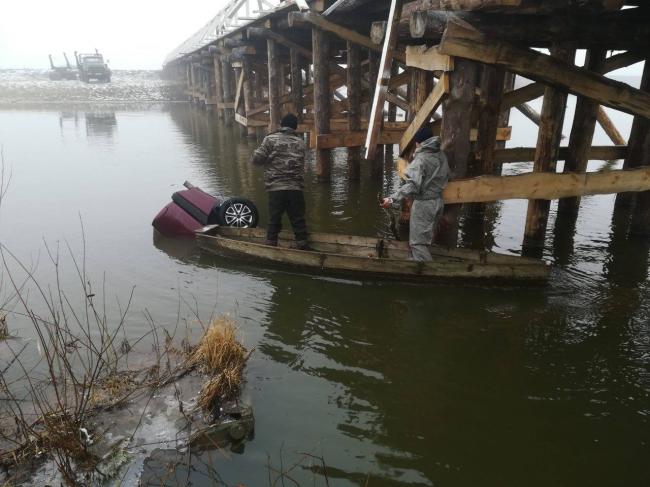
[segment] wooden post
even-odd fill
[[[547,87],[545,91],[534,163],[534,172],[554,172],[557,164],[562,133],[562,127],[566,110],[567,92],[563,90],[551,87]],[[550,200],[529,200],[523,244],[525,253],[539,256],[543,247],[547,224],[550,207]],[[551,57],[570,64],[575,56],[575,50],[554,46],[551,50]]]
[[[242,64],[244,77],[243,82],[244,111],[248,120],[248,114],[254,107],[253,78],[252,80],[253,75],[250,58],[247,56],[243,56]],[[248,124],[247,129],[247,134],[250,138],[256,135],[256,128]]]
[[[320,29],[314,28],[312,31],[312,44],[314,79],[314,131],[316,135],[325,134],[330,132],[330,106],[331,98],[329,81],[330,77],[329,61],[330,55],[330,42],[329,35]],[[317,149],[315,154],[316,162],[316,174],[319,181],[329,181],[330,177],[331,151],[328,149]]]
[[[362,83],[361,50],[360,45],[347,41],[347,77],[348,111],[348,128],[350,132],[361,130],[361,105]],[[350,180],[360,180],[360,171],[361,147],[352,147],[348,149],[348,176]]]
[[[478,120],[478,133],[476,147],[476,153],[479,159],[479,174],[490,175],[495,173],[495,155],[497,132],[502,115],[501,108],[501,101],[503,97],[503,89],[505,82],[505,70],[501,67],[488,65],[484,65],[481,76],[480,85],[480,94],[478,104],[479,111]],[[471,211],[482,219],[485,213],[485,204],[474,204]]]
[[[629,149],[628,156],[624,163],[626,168],[635,168],[650,163],[650,119],[636,116],[634,120],[628,145]],[[636,195],[636,202],[634,207],[630,229],[630,234],[647,237],[650,236],[650,191],[646,191]],[[640,89],[646,92],[650,92],[650,61],[646,59]],[[624,196],[619,194],[619,198]]]
[[[234,109],[232,108],[234,101],[234,73],[229,60],[229,56],[226,55],[221,58],[222,63],[221,67],[222,75],[223,99],[225,105],[224,112],[224,121],[226,126],[231,126],[234,119]]]
[[[388,122],[395,122],[397,119],[397,105],[390,103],[388,110]],[[393,62],[391,68],[391,74],[390,76],[392,80],[398,74],[399,68],[398,64],[395,62]],[[394,148],[392,144],[385,144],[385,152],[386,156],[392,157],[393,152]]]
[[[302,61],[300,56],[296,49],[290,49],[291,65],[291,90],[293,107],[294,113],[300,122],[303,118],[303,86],[302,65]]]
[[[280,95],[279,91],[281,86],[279,61],[278,57],[278,47],[275,41],[271,39],[267,39],[268,89],[269,115],[269,132],[279,129],[280,123]]]
[[[477,63],[466,59],[456,58],[454,71],[448,73],[450,78],[450,91],[443,104],[443,116],[441,128],[442,149],[447,156],[453,178],[461,178],[466,176],[469,156],[471,152],[470,133],[472,128],[469,113],[471,115],[477,83]],[[445,209],[442,226],[436,236],[436,241],[446,246],[453,247],[457,245],[458,237],[458,221],[460,210],[460,205],[447,205]]]
[[[375,91],[376,85],[374,81],[378,78],[379,69],[380,55],[372,50],[368,50],[368,78],[369,82],[368,87],[368,99],[371,100],[373,99]],[[370,160],[371,176],[373,178],[380,178],[383,173],[383,167],[382,162],[378,157],[374,157]],[[366,116],[369,120],[372,108],[372,101],[367,104]]]
[[[585,97],[578,97],[575,112],[568,148],[569,155],[566,159],[563,172],[586,172],[588,163],[588,151],[591,147],[596,123],[599,103]],[[602,72],[607,52],[603,49],[593,49],[586,52],[585,68],[595,72]],[[558,206],[558,212],[570,213],[576,219],[581,201],[579,197],[560,199]]]
[[[214,54],[213,58],[214,72],[215,84],[216,110],[219,119],[224,119],[223,108],[223,104],[224,100],[223,95],[222,81],[221,60],[220,56],[218,54]]]

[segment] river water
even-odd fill
[[[96,288],[105,285],[109,314],[118,311],[135,287],[126,330],[133,341],[149,331],[146,309],[157,324],[174,328],[179,313],[196,338],[201,330],[192,315],[231,314],[237,321],[246,346],[255,349],[247,368],[243,400],[254,408],[256,431],[243,453],[219,453],[211,459],[225,484],[268,485],[269,468],[287,468],[308,452],[325,459],[330,485],[553,486],[650,486],[650,293],[647,243],[626,239],[622,219],[613,217],[614,196],[585,197],[575,231],[554,231],[554,210],[543,257],[555,265],[549,284],[543,287],[460,283],[421,285],[335,279],[276,270],[203,255],[191,241],[155,238],[150,222],[186,179],[212,193],[245,196],[259,203],[262,223],[267,216],[262,173],[247,162],[258,141],[242,138],[237,127],[226,127],[202,111],[181,102],[163,102],[174,90],[151,74],[116,73],[113,84],[105,86],[66,82],[53,88],[42,73],[2,72],[0,76],[0,142],[11,181],[0,211],[0,241],[48,284],[55,278],[45,247],[61,249],[61,283],[72,288],[77,285],[67,249],[81,259],[85,242],[85,263]],[[308,162],[307,190],[308,222],[312,230],[371,235],[386,230],[387,221],[376,205],[377,192],[386,191],[397,182],[392,171],[381,181],[373,181],[366,170],[360,184],[346,181],[344,151],[336,153],[331,185],[316,184],[312,160]],[[524,200],[493,205],[495,251],[519,253],[526,209]],[[9,303],[9,329],[36,354],[35,334],[27,320],[11,312],[19,307]],[[513,112],[514,138],[510,145],[534,145],[534,127]],[[324,485],[326,480],[303,463],[290,473],[301,485]],[[193,485],[213,485],[198,467],[191,475]],[[625,134],[629,131],[629,117],[614,119]],[[527,170],[525,165],[510,165],[506,172]],[[9,359],[5,349],[0,347],[0,365]],[[10,295],[5,278],[0,297]],[[607,143],[599,131],[595,143]],[[594,160],[593,169],[606,164]]]

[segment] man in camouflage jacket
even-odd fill
[[[427,127],[422,129],[417,132],[414,139],[417,146],[413,161],[409,164],[405,172],[404,182],[396,192],[390,197],[384,198],[380,206],[387,208],[405,198],[414,199],[410,214],[409,235],[409,243],[412,259],[418,261],[431,261],[432,257],[429,248],[432,241],[435,229],[443,211],[444,204],[442,196],[442,192],[450,177],[450,171],[445,154],[441,151],[439,138],[433,136],[431,129]]]
[[[253,154],[252,163],[265,167],[265,185],[268,193],[269,207],[269,221],[267,231],[267,245],[278,246],[278,236],[282,226],[282,216],[286,210],[295,234],[296,248],[303,250],[308,250],[307,231],[305,216],[305,203],[303,191],[304,185],[305,144],[302,138],[296,131],[298,122],[296,116],[288,113],[281,121],[281,129],[266,136],[261,145]]]

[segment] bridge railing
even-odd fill
[[[164,65],[172,62],[186,55],[202,48],[235,30],[250,23],[271,12],[283,4],[291,3],[291,0],[230,0],[221,11],[204,26],[165,57]]]

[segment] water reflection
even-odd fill
[[[90,139],[99,139],[103,141],[110,142],[113,140],[115,132],[117,128],[117,121],[115,112],[111,111],[92,111],[90,112],[85,112],[86,135]]]

